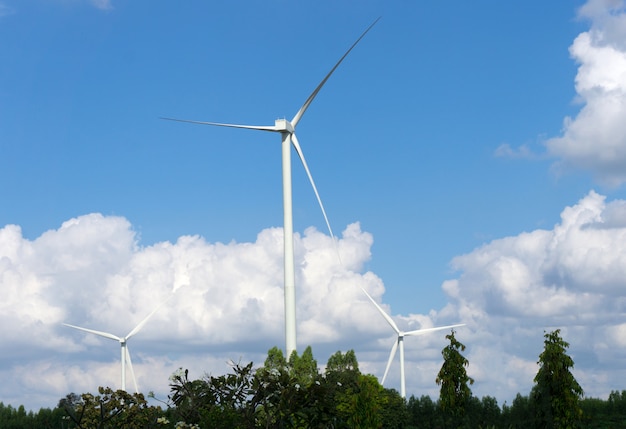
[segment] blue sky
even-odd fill
[[[18,223],[30,239],[74,216],[92,212],[126,216],[141,234],[143,244],[175,239],[182,234],[199,234],[211,241],[252,240],[263,227],[282,225],[279,137],[244,131],[179,125],[158,120],[162,116],[271,125],[276,117],[292,117],[316,85],[359,34],[379,15],[383,18],[332,77],[302,121],[299,136],[332,223],[337,229],[357,220],[375,236],[371,266],[391,287],[388,292],[404,311],[427,310],[428,305],[416,307],[399,291],[419,289],[421,297],[442,304],[437,285],[448,276],[451,256],[471,250],[485,240],[553,224],[563,206],[579,199],[592,185],[586,177],[554,177],[549,171],[550,160],[529,162],[496,158],[493,153],[500,144],[529,145],[541,151],[542,138],[558,135],[564,115],[575,113],[573,80],[577,68],[566,49],[585,24],[575,19],[576,1],[547,7],[540,2],[503,5],[496,2],[444,5],[433,2],[399,3],[369,2],[365,4],[322,2],[302,7],[279,1],[227,6],[190,2],[174,7],[167,2],[114,1],[106,11],[95,8],[87,2],[4,2],[16,12],[3,18],[6,63],[3,68],[3,151],[2,178],[16,204],[6,197],[0,224]],[[294,176],[297,231],[311,225],[324,230],[324,223],[303,171],[296,165]]]
[[[469,323],[458,337],[468,345],[478,379],[494,353],[486,343],[505,334],[489,330],[501,315],[526,334],[528,348],[514,353],[503,340],[503,372],[519,361],[530,375],[540,350],[544,329],[558,326],[581,340],[569,339],[578,355],[589,360],[579,376],[584,379],[606,363],[599,344],[585,350],[579,322],[561,318],[581,309],[545,304],[555,312],[539,310],[545,302],[571,303],[597,293],[616,307],[590,310],[614,315],[607,329],[620,342],[624,308],[616,303],[626,284],[599,284],[595,293],[575,286],[591,272],[608,279],[620,264],[584,257],[576,266],[589,266],[588,273],[566,273],[576,240],[560,246],[546,244],[544,231],[557,237],[569,214],[585,207],[598,216],[577,226],[582,232],[590,222],[620,221],[626,163],[626,131],[618,118],[625,91],[623,1],[507,2],[318,1],[309,4],[281,1],[231,3],[57,0],[1,0],[0,5],[0,179],[0,259],[7,260],[0,286],[5,290],[4,318],[28,301],[31,316],[47,327],[83,379],[40,392],[43,399],[102,384],[116,368],[113,355],[101,357],[102,346],[59,326],[61,321],[92,327],[130,311],[135,322],[150,312],[150,304],[123,304],[121,290],[140,301],[173,278],[176,285],[200,288],[225,315],[232,303],[184,267],[194,266],[186,250],[190,242],[216,250],[258,246],[282,224],[280,138],[274,134],[160,121],[163,116],[205,121],[269,125],[278,117],[291,119],[317,84],[365,28],[379,16],[383,17],[332,75],[298,126],[298,136],[336,234],[352,230],[354,266],[348,267],[397,320],[415,328],[432,324]],[[355,349],[367,369],[381,377],[392,340],[383,319],[373,313],[366,326],[356,324],[328,335],[312,309],[308,335],[319,361],[345,344]],[[526,297],[537,297],[537,314],[509,307],[510,279],[493,277],[484,259],[512,257],[530,270],[532,263],[518,252],[525,237],[564,252],[533,267],[542,274]],[[314,243],[299,250],[305,261],[328,232],[303,169],[293,154],[294,230]],[[197,319],[171,333],[186,338],[174,356],[160,349],[164,390],[168,371],[180,364],[203,369],[193,352],[194,334],[227,324],[227,317],[208,325]],[[432,372],[445,341],[438,336],[415,350],[415,377],[408,394],[437,393]],[[238,343],[235,331],[228,341],[206,340],[226,358],[243,350],[256,360],[275,343],[282,345],[281,333],[268,328],[267,340],[253,347]],[[518,391],[526,394],[533,378],[523,371],[503,386],[487,376],[476,393],[510,401]],[[69,374],[47,349],[32,339],[32,365],[69,380]],[[234,257],[235,273],[249,273],[245,284],[261,281],[256,267],[262,259]],[[155,280],[146,267],[163,267],[150,259],[159,250],[169,254],[173,269]],[[298,292],[304,308],[338,304],[339,298]],[[603,235],[597,248],[622,257],[622,248]],[[27,403],[27,395],[2,393],[1,401]],[[17,374],[15,359],[2,359],[4,374]],[[604,396],[613,387],[598,382],[589,392]],[[149,368],[148,352],[135,360],[138,372]],[[59,268],[80,255],[90,262]],[[109,303],[99,310],[85,305],[91,300]],[[13,391],[28,392],[28,386],[16,379]],[[144,350],[150,349],[151,328],[146,327]],[[87,230],[64,236],[77,223]],[[97,258],[124,258],[128,260],[110,264]],[[2,339],[3,349],[16,345],[10,337]],[[51,303],[46,294],[68,298]],[[554,273],[560,282],[545,283]],[[325,265],[309,281],[325,273]]]

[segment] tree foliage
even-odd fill
[[[343,354],[339,351],[331,357],[325,373],[321,375],[310,346],[300,355],[294,352],[287,361],[281,350],[275,347],[269,350],[264,365],[254,371],[251,365],[233,365],[233,374],[219,377],[205,377],[200,380],[190,380],[187,371],[180,370],[172,376],[170,400],[175,410],[176,419],[203,427],[226,428],[382,428],[381,407],[386,403],[393,403],[375,377],[361,374],[353,350]]]
[[[534,379],[535,384],[531,392],[531,399],[536,409],[537,426],[544,428],[573,428],[578,427],[582,414],[579,402],[583,395],[583,390],[576,380],[570,370],[574,365],[574,361],[566,352],[569,344],[561,338],[559,328],[557,330],[544,334],[544,350],[539,356],[539,369]]]
[[[379,411],[382,428],[429,429],[439,429],[447,427],[458,429],[535,429],[535,410],[529,397],[518,394],[510,405],[505,403],[500,410],[494,397],[485,396],[481,400],[472,396],[464,416],[453,421],[449,420],[437,402],[425,395],[418,398],[412,396],[405,402],[394,389],[384,389]],[[74,429],[78,427],[67,415],[64,408],[43,408],[36,412],[25,410],[23,406],[14,407],[0,403],[0,429]],[[597,429],[612,429],[626,427],[626,391],[612,391],[607,399],[589,398],[582,399],[580,403],[584,417],[580,423],[580,428]],[[302,404],[308,404],[305,412],[310,421],[300,426],[283,425],[283,427],[336,428],[346,428],[358,423],[338,419],[333,399],[325,402],[330,406],[325,410],[316,409],[314,399],[331,394],[328,385],[313,384],[318,387],[309,390]],[[220,423],[215,426],[208,426],[203,423],[186,423],[176,417],[176,407],[164,410],[159,408],[155,410],[158,414],[156,427],[162,429],[178,429],[226,427],[228,422]],[[281,427],[278,425],[268,425],[257,415],[252,424],[238,424],[230,427],[256,428]],[[58,403],[75,402],[82,401],[82,395],[69,394]],[[258,414],[262,408],[256,407]]]
[[[460,353],[467,348],[455,338],[455,331],[453,330],[445,337],[451,342],[442,351],[444,362],[436,378],[436,383],[441,386],[439,402],[442,409],[453,416],[460,416],[464,414],[468,401],[472,395],[469,385],[474,384],[474,379],[467,375],[466,367],[469,365],[469,361]]]
[[[71,394],[60,400],[58,407],[63,409],[74,426],[80,429],[141,429],[158,427],[157,419],[161,414],[160,409],[148,405],[143,395],[139,393],[132,395],[122,390],[113,391],[109,388],[99,387],[97,396],[87,393],[81,395]]]
[[[428,396],[411,396],[407,402],[393,389],[384,389],[374,376],[361,373],[354,351],[337,352],[330,357],[322,374],[309,347],[301,355],[292,354],[287,361],[278,347],[270,349],[263,365],[255,369],[252,364],[231,363],[231,372],[218,376],[205,375],[199,379],[191,379],[187,370],[179,369],[171,377],[167,409],[149,406],[142,396],[100,387],[96,395],[70,393],[58,402],[57,408],[29,411],[0,402],[0,429],[158,428],[160,429],[200,429],[200,428],[383,428],[383,429],[503,429],[580,427],[590,429],[626,428],[626,390],[611,392],[608,399],[582,398],[582,390],[569,371],[574,361],[565,352],[569,345],[560,338],[558,331],[545,335],[545,351],[539,356],[540,369],[535,378],[536,384],[528,396],[518,394],[510,405],[504,403],[501,409],[494,397],[486,396],[480,399],[471,395],[468,384],[472,381],[465,372],[467,361],[461,354],[466,347],[455,338],[454,331],[447,337],[451,344],[443,350],[444,364],[436,380],[441,381],[442,391],[450,393],[463,412],[453,412],[449,401],[444,404],[445,395],[435,402]],[[444,380],[461,382],[449,384],[456,388],[443,391]],[[566,406],[576,404],[564,418],[559,417]],[[557,393],[565,391],[565,400],[556,401]],[[460,388],[464,379],[467,389]],[[571,416],[583,418],[567,420]]]
[[[357,359],[354,350],[349,350],[344,354],[340,351],[338,351],[329,357],[326,367],[326,374],[333,373],[341,374],[342,373],[359,373],[359,367]]]
[[[252,418],[252,411],[256,406],[249,404],[256,387],[254,383],[252,363],[245,365],[231,363],[232,373],[216,377],[208,375],[201,379],[195,380],[190,380],[188,370],[180,370],[172,375],[170,386],[171,391],[169,398],[173,406],[173,418],[178,421],[193,425],[198,423],[201,427],[222,428],[231,428],[248,427],[248,423]]]

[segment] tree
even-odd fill
[[[251,426],[254,420],[254,402],[250,400],[254,392],[253,385],[254,374],[252,361],[246,365],[231,363],[232,373],[216,377],[211,376],[207,380],[207,385],[209,389],[209,396],[212,401],[207,408],[202,411],[200,423],[202,427],[219,428],[237,428]]]
[[[287,361],[285,358],[281,349],[275,346],[268,351],[268,355],[264,363],[263,367],[258,370],[262,372],[266,372],[269,374],[278,374],[282,371],[286,370],[287,366]]]
[[[384,389],[373,375],[364,375],[359,372],[355,354],[351,349],[345,355],[338,351],[329,360],[325,374],[320,374],[310,346],[300,356],[294,351],[287,362],[280,349],[275,347],[269,350],[264,365],[254,371],[252,363],[245,365],[233,365],[233,374],[217,377],[205,377],[201,380],[189,380],[187,371],[180,370],[171,377],[170,403],[175,407],[170,413],[188,424],[196,424],[200,427],[221,428],[295,428],[299,429],[354,428],[404,428],[408,416],[404,400],[394,391]]]
[[[168,398],[171,403],[174,407],[174,413],[177,420],[191,424],[197,424],[200,420],[201,410],[207,407],[211,400],[206,380],[189,380],[189,370],[180,368],[170,376],[170,394]]]
[[[334,397],[334,401],[336,405],[337,419],[338,423],[336,427],[343,428],[378,428],[382,427],[382,421],[381,410],[383,403],[384,388],[380,384],[375,376],[371,375],[364,375],[359,373],[353,383],[345,384],[339,384]]]
[[[570,345],[561,338],[559,329],[544,334],[544,350],[539,356],[539,369],[534,379],[535,384],[531,392],[531,399],[537,410],[537,423],[540,428],[574,428],[578,426],[582,416],[580,401],[583,395],[583,390],[576,380],[570,370],[574,365],[574,360],[565,352]]]
[[[444,362],[436,378],[436,383],[441,386],[439,403],[443,411],[454,417],[462,416],[472,393],[468,385],[472,385],[475,380],[467,375],[466,368],[470,363],[460,352],[465,350],[466,347],[455,338],[455,331],[453,330],[446,337],[451,343],[442,350]]]
[[[292,375],[296,380],[299,385],[307,387],[317,379],[319,373],[317,361],[314,359],[311,346],[308,346],[304,351],[300,357],[294,349],[288,363]]]
[[[499,423],[501,415],[501,410],[497,402],[496,398],[488,396],[484,396],[481,401],[481,416],[480,418],[482,427],[495,427],[497,423]]]
[[[407,404],[407,408],[409,415],[409,427],[412,428],[429,429],[439,427],[437,420],[439,416],[437,412],[437,406],[430,396],[422,395],[419,399],[412,395],[409,399]]]
[[[406,428],[409,423],[409,413],[406,400],[395,389],[383,388],[380,413],[383,429],[399,429]]]
[[[387,405],[391,408],[397,405],[392,392],[386,392],[375,377],[371,375],[365,375],[360,372],[358,363],[354,350],[349,350],[345,354],[339,351],[329,357],[326,367],[325,380],[335,409],[336,419],[334,427],[341,428],[377,428],[383,425],[382,419],[383,407]],[[401,397],[400,402],[405,406]]]
[[[518,393],[509,407],[505,403],[502,410],[503,418],[502,420],[505,426],[516,429],[522,429],[534,427],[534,414],[535,414],[533,406],[528,396],[524,396]]]
[[[157,420],[162,414],[161,409],[148,405],[142,393],[130,394],[122,390],[113,391],[109,388],[99,387],[97,396],[86,392],[79,397],[74,394],[69,394],[59,402],[59,407],[64,409],[71,421],[80,429],[144,429],[157,427]]]
[[[174,416],[178,421],[191,425],[197,424],[202,427],[221,428],[229,428],[252,427],[256,405],[254,401],[255,395],[254,372],[252,363],[245,365],[231,362],[232,373],[216,377],[208,375],[199,380],[188,380],[188,370],[179,369],[171,378],[169,399],[175,407]]]
[[[341,351],[337,351],[336,353],[329,357],[326,368],[326,373],[335,372],[339,373],[348,371],[355,372],[359,372],[359,368],[357,359],[354,350],[348,350],[344,355]]]

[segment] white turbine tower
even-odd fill
[[[118,341],[121,346],[121,389],[126,391],[126,363],[128,363],[130,370],[136,394],[139,392],[135,376],[129,351],[128,350],[127,341],[141,330],[146,323],[171,297],[170,297],[158,306],[145,318],[124,337],[119,337],[113,334],[81,327],[69,324],[63,323],[63,325],[79,330],[90,333],[113,340]]]
[[[401,389],[400,393],[403,398],[406,398],[405,372],[404,359],[404,337],[421,335],[432,332],[447,329],[451,329],[457,327],[463,326],[466,324],[458,324],[446,326],[414,330],[405,332],[400,330],[397,325],[393,320],[376,302],[363,288],[363,291],[371,301],[397,334],[397,338],[392,347],[384,374],[381,380],[381,385],[383,385],[386,378],[397,349],[399,346],[400,352],[400,367]]]
[[[333,241],[336,241],[320,197],[295,133],[295,128],[310,105],[328,79],[345,58],[380,18],[378,18],[368,27],[339,60],[310,95],[291,121],[284,119],[277,119],[274,125],[263,126],[230,124],[225,123],[207,122],[166,118],[162,119],[206,125],[248,129],[281,133],[282,149],[283,200],[284,210],[284,289],[285,323],[286,353],[287,359],[296,348],[295,283],[293,236],[291,161],[291,149],[292,145],[300,158],[313,189]]]

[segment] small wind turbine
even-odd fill
[[[363,291],[390,325],[397,334],[397,338],[392,347],[384,374],[381,380],[381,385],[385,384],[384,383],[398,347],[400,348],[400,359],[401,397],[406,398],[405,372],[404,359],[404,337],[421,335],[432,332],[466,325],[464,324],[458,324],[446,326],[414,330],[405,332],[400,330],[397,325],[393,320],[376,302],[363,288]]]
[[[146,323],[173,295],[172,295],[158,306],[145,318],[124,337],[119,337],[113,334],[81,327],[69,324],[63,323],[63,325],[110,339],[120,342],[121,348],[121,389],[126,391],[126,363],[128,363],[130,370],[136,394],[139,393],[130,355],[128,350],[127,341],[141,330]]]
[[[170,118],[161,118],[168,120],[206,125],[248,129],[281,133],[282,150],[283,197],[284,215],[284,289],[286,356],[289,357],[296,348],[295,284],[295,276],[293,238],[292,194],[291,179],[291,149],[292,145],[300,158],[318,201],[331,236],[334,243],[335,239],[322,202],[295,133],[295,128],[310,105],[328,79],[344,59],[374,25],[379,21],[379,17],[368,27],[339,60],[310,95],[291,121],[284,119],[277,119],[274,125],[263,126],[230,124],[224,123],[195,121]]]

